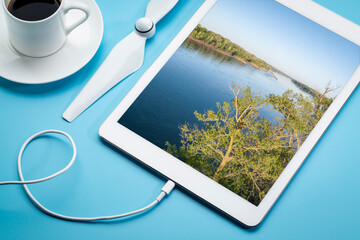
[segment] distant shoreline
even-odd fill
[[[269,74],[277,80],[278,80],[276,76],[273,72],[276,72],[289,78],[297,87],[299,89],[306,93],[315,98],[317,96],[321,95],[319,92],[304,84],[292,78],[286,74],[277,69],[270,66],[271,67],[269,70],[259,66],[251,62],[249,62],[238,56],[234,56],[229,53],[218,48],[202,40],[197,39],[190,35],[186,40],[187,41],[193,42],[202,46],[210,49],[224,56],[230,57],[231,58],[239,62],[244,64],[253,66],[255,68],[265,72]]]
[[[247,61],[237,56],[234,56],[222,50],[207,43],[201,40],[195,38],[191,36],[190,35],[187,39],[187,40],[192,41],[199,44],[203,46],[211,49],[219,53],[228,57],[230,57],[241,63],[253,66],[255,68],[260,70],[265,71],[267,72],[268,70],[264,68],[260,67],[257,65],[253,63]]]

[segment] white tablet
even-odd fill
[[[360,27],[309,0],[207,0],[99,129],[100,136],[122,150],[234,219],[250,227],[258,225],[275,202],[357,85],[360,79]]]

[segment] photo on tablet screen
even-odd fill
[[[271,187],[298,150],[359,65],[359,46],[351,42],[272,0],[219,0],[167,63],[121,118],[119,123],[255,205],[259,205]]]

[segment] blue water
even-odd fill
[[[226,56],[211,49],[192,42],[186,41],[179,49],[143,92],[118,122],[149,141],[163,149],[166,141],[178,145],[180,145],[179,126],[185,123],[195,124],[199,123],[195,117],[193,112],[205,113],[206,110],[217,110],[216,103],[230,102],[233,98],[232,92],[229,87],[232,82],[244,88],[250,86],[253,93],[263,96],[271,93],[280,95],[290,88],[296,92],[302,92],[291,81],[288,77],[278,73],[275,74],[276,78],[250,65],[241,63],[230,57]],[[263,107],[260,111],[260,115],[272,122],[277,121],[275,117],[282,117],[279,113],[273,111],[271,107]]]

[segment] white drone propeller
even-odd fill
[[[63,118],[69,122],[71,122],[90,106],[99,98],[119,82],[137,70],[142,66],[144,57],[146,40],[155,34],[155,24],[159,21],[177,4],[178,0],[151,0],[148,4],[145,17],[138,20],[135,26],[135,30],[126,37],[115,46],[103,63],[94,75],[66,110],[63,115]]]

